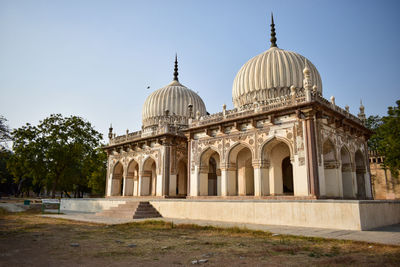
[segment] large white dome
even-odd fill
[[[142,121],[143,127],[153,126],[158,124],[160,119],[164,119],[167,117],[176,117],[178,124],[185,124],[190,115],[188,107],[191,103],[193,107],[193,111],[192,115],[195,115],[199,110],[200,116],[206,115],[206,108],[204,103],[200,96],[180,83],[176,79],[168,85],[155,91],[147,97],[142,110]],[[165,114],[168,109],[168,115]]]
[[[253,103],[255,99],[259,101],[287,94],[290,92],[289,88],[293,85],[298,89],[303,87],[303,70],[305,67],[306,58],[294,52],[288,51],[275,47],[271,47],[270,49],[256,56],[251,59],[241,67],[234,80],[232,92],[234,106],[239,107],[246,104]],[[322,93],[322,82],[319,74],[316,68],[311,62],[307,60],[307,65],[310,70],[312,84],[317,86],[318,91]]]
[[[322,93],[322,81],[317,69],[311,62],[301,55],[294,52],[284,50],[277,47],[275,33],[274,22],[272,17],[271,30],[271,48],[264,52],[254,57],[242,66],[235,78],[233,84],[232,93],[233,103],[235,107],[240,107],[244,105],[260,101],[285,95],[290,93],[290,88],[292,85],[299,89],[303,88],[303,72],[306,63],[310,71],[312,85],[316,85],[319,92]]]

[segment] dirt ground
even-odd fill
[[[400,247],[346,241],[276,235],[259,231],[241,230],[237,228],[223,229],[190,225],[176,225],[159,221],[152,221],[110,226],[57,219],[41,217],[37,210],[11,214],[0,208],[0,266],[133,266],[195,266],[199,265],[210,266],[295,266],[400,266]]]

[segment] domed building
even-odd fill
[[[271,48],[252,58],[241,67],[233,81],[232,98],[234,109],[228,111],[224,104],[220,113],[208,114],[203,100],[193,91],[181,84],[178,79],[178,63],[175,57],[174,79],[170,84],[151,93],[144,103],[142,111],[142,130],[117,136],[110,130],[109,135],[110,141],[106,149],[108,153],[107,196],[170,198],[180,197],[190,199],[297,199],[372,199],[366,140],[371,133],[364,125],[365,116],[363,107],[358,116],[350,115],[348,107],[344,109],[336,106],[334,96],[327,100],[322,95],[322,80],[316,67],[301,54],[278,48],[273,18],[271,24]]]

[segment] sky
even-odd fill
[[[345,1],[311,0],[293,1],[285,0],[207,1],[182,0],[140,1],[39,0],[31,1],[0,0],[0,114],[7,118],[10,128],[17,128],[27,123],[36,124],[51,114],[60,113],[65,116],[77,115],[92,123],[96,130],[103,133],[105,141],[111,122],[117,135],[140,130],[142,105],[150,93],[170,83],[173,78],[174,56],[178,53],[180,82],[200,95],[210,113],[221,112],[224,102],[228,109],[232,108],[232,86],[235,75],[248,60],[269,48],[270,14],[274,13],[278,47],[299,53],[307,58],[317,67],[322,79],[324,98],[335,96],[337,105],[343,107],[349,104],[351,113],[358,114],[361,98],[367,115],[386,115],[387,107],[395,105],[395,101],[400,99],[400,1],[378,0],[374,1],[360,0]]]

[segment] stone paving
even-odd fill
[[[274,234],[302,236],[327,238],[360,241],[371,243],[377,243],[391,245],[396,245],[400,246],[400,224],[384,227],[377,228],[372,230],[365,231],[345,230],[318,228],[271,225],[232,223],[213,221],[190,220],[186,219],[164,218],[157,218],[157,220],[163,220],[177,224],[194,224],[203,226],[230,227],[236,227],[257,230],[267,231]],[[98,216],[93,213],[85,213],[69,212],[65,214],[55,215],[39,215],[41,216],[89,222],[105,224],[119,224],[133,222],[143,221],[147,219],[124,219]]]

